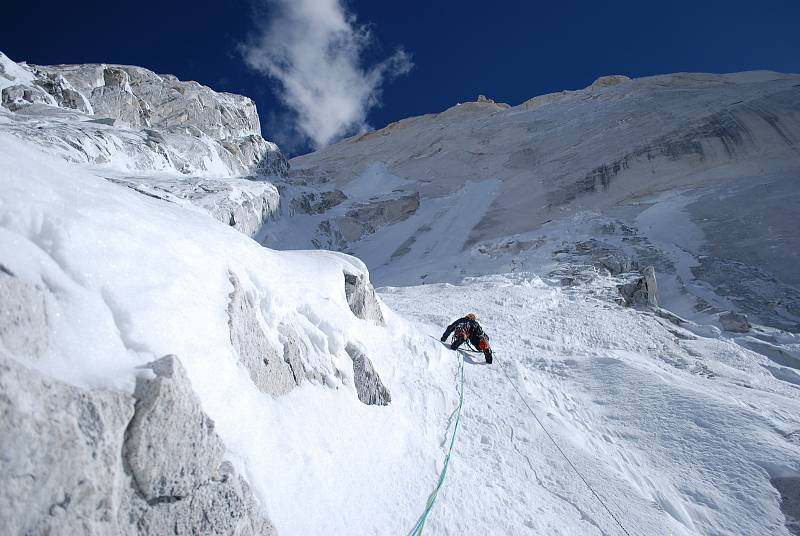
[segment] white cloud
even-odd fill
[[[322,147],[342,136],[368,129],[366,118],[368,111],[379,104],[381,87],[385,81],[408,72],[413,65],[409,54],[399,49],[387,59],[369,67],[363,66],[362,55],[374,41],[368,27],[357,23],[353,14],[349,13],[340,0],[266,0],[267,16],[258,21],[258,34],[240,48],[248,66],[278,82],[277,95],[294,114],[297,122],[295,129],[316,147]]]

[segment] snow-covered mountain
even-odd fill
[[[277,208],[278,196],[273,186],[259,179],[286,174],[289,165],[276,145],[263,139],[258,115],[254,103],[247,97],[214,91],[195,82],[182,82],[172,75],[159,75],[141,67],[107,64],[40,66],[14,63],[0,51],[0,90],[3,113],[0,117],[0,131],[39,146],[49,153],[91,169],[107,178],[152,196],[198,208],[250,234],[255,233]]]
[[[200,176],[245,175],[260,164],[271,174],[285,172],[286,164],[276,145],[262,139],[258,114],[252,100],[238,95],[216,92],[195,82],[182,82],[172,75],[159,75],[146,69],[126,65],[95,64],[40,66],[15,63],[0,53],[0,88],[3,108],[16,113],[5,117],[3,130],[57,152],[69,161],[88,164],[96,168],[131,173],[146,171],[170,171]]]
[[[686,316],[708,320],[708,313],[730,310],[745,312],[759,322],[796,331],[800,328],[800,235],[797,231],[798,181],[800,174],[800,76],[762,71],[728,75],[674,74],[632,80],[621,76],[602,77],[586,89],[539,96],[513,107],[484,98],[437,113],[406,119],[293,160],[288,193],[300,201],[288,206],[293,234],[277,231],[264,242],[280,247],[332,247],[355,253],[371,267],[374,279],[382,284],[414,284],[457,280],[466,276],[524,269],[545,275],[565,270],[561,258],[590,264],[611,257],[605,267],[619,273],[621,264],[655,265],[663,303]],[[302,199],[317,200],[307,206]]]
[[[139,68],[113,65],[29,66],[0,57],[0,495],[0,522],[8,534],[418,534],[423,519],[426,534],[677,534],[794,534],[800,520],[800,341],[794,332],[796,301],[772,245],[796,252],[791,205],[797,168],[797,77],[771,73],[675,75],[639,80],[604,78],[585,90],[541,97],[514,108],[481,99],[432,116],[413,118],[292,161],[291,173],[278,149],[262,139],[252,101]],[[449,351],[438,342],[442,327],[473,309],[490,335],[497,360],[486,367],[480,354]],[[722,236],[724,224],[731,233],[752,230],[749,246],[736,235]],[[783,299],[770,315],[759,299]],[[751,278],[732,286],[737,270],[750,270]],[[758,186],[769,194],[738,201]],[[374,291],[367,266],[383,286]]]

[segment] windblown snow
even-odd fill
[[[642,82],[605,78],[588,90],[538,98],[514,109],[484,101],[460,105],[435,117],[414,118],[295,161],[290,176],[260,137],[250,143],[276,166],[268,173],[242,164],[254,154],[230,149],[205,131],[195,138],[226,163],[181,174],[169,136],[158,142],[169,149],[158,166],[130,167],[123,154],[151,154],[148,142],[175,127],[105,124],[102,144],[124,135],[134,140],[109,163],[72,158],[82,150],[35,135],[37,122],[53,126],[54,139],[90,138],[92,107],[67,118],[64,103],[34,102],[30,88],[55,68],[32,68],[0,56],[3,99],[15,85],[18,110],[0,108],[0,464],[3,469],[0,516],[12,534],[40,533],[127,534],[411,534],[440,478],[452,433],[457,439],[444,482],[425,524],[425,534],[698,535],[799,534],[800,520],[800,346],[792,302],[770,317],[748,293],[748,305],[737,303],[735,288],[723,294],[724,266],[703,260],[724,244],[717,226],[735,210],[775,209],[756,221],[759,234],[777,228],[776,247],[794,243],[782,192],[796,197],[796,101],[769,129],[752,126],[797,94],[791,74],[677,75]],[[653,145],[655,182],[642,186],[619,170],[626,187],[610,193],[582,191],[549,212],[536,205],[535,223],[523,217],[529,202],[544,203],[597,165],[626,156],[598,145],[609,136],[636,138],[652,127],[652,115],[614,114],[627,100],[634,112],[661,85],[673,112],[688,92],[710,107],[722,91],[731,107],[744,94],[751,122],[730,156],[716,141],[693,144],[679,133],[697,109],[687,107],[662,146]],[[450,351],[438,341],[445,324],[473,310],[490,337],[496,360],[488,366],[480,353]],[[520,132],[553,127],[575,140],[596,104],[598,125],[612,116],[623,122],[609,132],[600,127],[569,151],[543,146],[498,149]],[[70,66],[72,72],[104,73],[128,95],[121,71],[155,86],[179,82],[132,67]],[[752,262],[727,260],[741,271],[767,266],[777,274],[789,273],[771,252],[755,263],[756,243],[739,244]],[[754,177],[772,196],[745,208],[746,177]],[[177,461],[169,454],[200,429],[204,444]],[[793,282],[783,275],[759,291],[766,302]],[[464,402],[457,427],[460,363],[464,363]],[[61,92],[88,89],[52,75]],[[669,147],[708,157],[687,164]],[[522,196],[532,169],[542,176],[530,195]],[[40,453],[50,466],[36,466],[22,452]],[[202,98],[240,102],[199,87]],[[642,151],[628,158],[633,168],[649,157]],[[724,190],[732,201],[724,206],[711,201]],[[373,291],[367,266],[383,286]],[[171,395],[182,403],[158,410]],[[146,429],[160,418],[171,425]],[[65,403],[42,402],[63,395]]]

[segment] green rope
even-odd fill
[[[407,536],[421,536],[425,524],[437,498],[439,492],[444,482],[453,450],[456,436],[460,423],[461,410],[464,402],[464,368],[463,359],[459,358],[460,365],[459,370],[460,379],[459,394],[459,404],[455,411],[456,415],[455,424],[448,451],[444,461],[444,465],[435,488],[429,496],[425,510],[418,520],[414,528]]]

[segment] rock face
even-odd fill
[[[388,405],[391,401],[391,396],[389,391],[383,384],[380,378],[369,359],[361,349],[352,343],[346,344],[346,351],[353,361],[354,375],[354,381],[359,400],[365,404],[370,405]]]
[[[0,353],[0,453],[0,473],[4,474],[0,495],[0,523],[7,535],[40,534],[132,535],[193,534],[262,535],[276,534],[254,499],[246,483],[223,458],[224,448],[209,418],[202,411],[178,359],[170,355],[148,365],[154,378],[139,378],[135,396],[112,390],[84,389],[45,377]]]
[[[359,318],[372,321],[379,325],[385,325],[385,321],[373,287],[365,274],[356,274],[344,272],[345,286],[345,292],[351,311]]]
[[[46,378],[0,353],[0,447],[0,472],[3,476],[3,483],[0,487],[0,524],[7,535],[40,534],[74,534],[101,535],[118,533],[116,505],[119,494],[114,480],[123,476],[121,453],[125,429],[134,409],[133,399],[124,394],[106,391],[88,391]]]
[[[306,379],[306,371],[301,359],[302,351],[298,338],[290,331],[284,330],[286,339],[283,350],[276,348],[267,338],[262,325],[263,319],[256,305],[256,297],[244,291],[238,278],[230,273],[230,281],[233,286],[228,309],[231,342],[241,362],[247,370],[253,382],[261,391],[275,396],[285,394]]]
[[[224,452],[223,444],[214,432],[214,423],[203,412],[192,391],[184,370],[177,358],[171,354],[149,364],[147,368],[155,374],[155,379],[138,379],[135,396],[137,400],[135,414],[128,428],[128,436],[125,445],[125,456],[138,490],[149,503],[172,502],[184,499],[200,486],[210,480],[222,460]]]
[[[44,354],[47,349],[48,341],[47,318],[43,291],[15,277],[0,264],[0,344],[12,354],[28,356],[36,358]]]
[[[719,315],[719,320],[724,330],[734,332],[738,332],[743,333],[748,332],[751,328],[751,326],[746,315],[730,311],[725,311]]]
[[[349,198],[339,190],[318,192],[305,192],[292,199],[290,205],[294,213],[300,213],[328,216],[319,222],[315,230],[315,235],[310,241],[315,248],[332,249],[344,252],[349,251],[349,244],[360,240],[374,234],[383,228],[406,220],[415,214],[420,204],[419,192],[407,193],[394,192],[384,195],[373,196],[363,202],[345,203]]]
[[[62,65],[53,66],[17,65],[0,52],[0,91],[3,109],[9,120],[1,129],[38,144],[50,152],[56,152],[71,161],[132,172],[171,170],[190,175],[286,175],[289,165],[276,146],[262,139],[258,115],[253,101],[247,97],[214,91],[196,82],[184,82],[171,75],[160,75],[139,67],[109,64]],[[44,120],[48,123],[46,133],[40,128]]]
[[[280,197],[276,188],[270,182],[232,178],[222,179],[190,177],[183,177],[166,179],[139,177],[116,177],[108,179],[147,196],[190,207],[197,207],[216,219],[235,228],[245,234],[254,238],[267,223],[275,218],[280,209]]]
[[[637,277],[631,282],[618,286],[619,291],[625,305],[635,306],[658,307],[658,291],[655,273],[655,269],[651,266],[643,270],[641,276]]]
[[[338,205],[348,198],[341,190],[332,190],[334,191],[312,192],[306,192],[291,200],[290,205],[291,210],[295,213],[308,214],[321,214]]]
[[[373,233],[377,227],[393,224],[405,220],[419,209],[420,199],[419,192],[384,198],[372,199],[367,202],[354,204],[346,213],[345,217],[339,220],[340,227],[360,229],[360,234],[356,235],[356,232],[345,232],[345,237],[351,240],[357,239],[364,235]]]
[[[175,356],[166,356],[146,366],[156,375],[153,379],[142,378],[137,381],[136,396],[136,410],[127,431],[124,451],[125,461],[131,472],[136,492],[129,500],[130,512],[120,512],[120,524],[139,515],[135,529],[138,534],[194,534],[267,535],[276,533],[269,521],[258,508],[246,483],[235,471],[230,463],[223,460],[224,446],[214,431],[213,421],[203,412],[192,390],[184,369]]]

